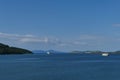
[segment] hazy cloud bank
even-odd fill
[[[32,47],[37,46],[41,47],[46,46],[49,48],[51,46],[55,48],[55,47],[60,48],[60,47],[63,48],[69,48],[67,47],[71,48],[70,47],[77,49],[95,49],[106,48],[112,45],[114,48],[114,46],[116,47],[120,41],[120,38],[115,38],[103,36],[93,35],[81,35],[74,39],[72,38],[73,39],[68,38],[70,39],[65,38],[61,39],[54,37],[42,37],[34,35],[28,34],[22,35],[18,34],[14,34],[4,33],[0,32],[0,42],[7,42],[11,44],[23,46],[26,45],[24,46],[28,47],[31,45]],[[28,44],[29,46],[27,46]]]

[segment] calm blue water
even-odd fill
[[[120,80],[120,55],[111,55],[108,57],[103,57],[100,55],[92,55],[74,54],[54,54],[48,55],[43,54],[39,55],[8,55],[0,56],[0,80]]]

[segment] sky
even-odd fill
[[[9,45],[23,48],[33,50],[49,50],[70,51],[77,50],[81,51],[88,50],[96,50],[109,51],[113,51],[120,50],[120,4],[120,0],[0,0],[0,42],[2,43],[9,44]]]

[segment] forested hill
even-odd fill
[[[0,44],[0,53],[1,55],[4,54],[2,55],[7,54],[32,54],[32,52],[28,50],[20,48],[14,47],[12,47],[8,45],[1,43]]]

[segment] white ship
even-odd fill
[[[109,56],[109,54],[107,53],[103,53],[102,56]]]
[[[49,55],[50,53],[48,50],[47,54]]]

